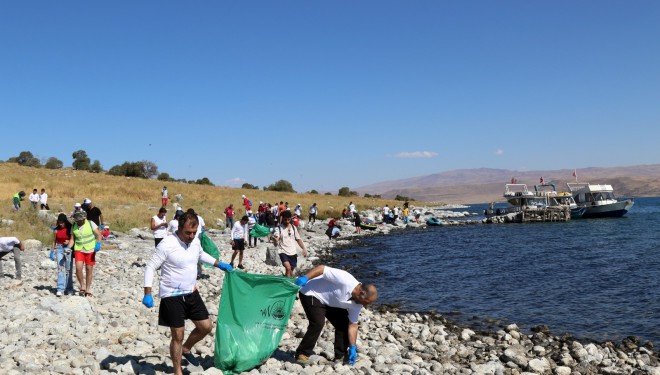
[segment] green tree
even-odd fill
[[[330,192],[326,192],[325,195],[332,195],[332,193]]]
[[[79,151],[75,151],[72,155],[73,160],[74,159],[72,166],[75,170],[89,170],[90,168],[90,159],[87,155],[86,151],[82,150],[77,150]]]
[[[258,190],[259,188],[260,187],[247,183],[243,183],[241,187],[243,189],[249,189]]]
[[[50,157],[45,164],[45,168],[50,169],[59,169],[63,168],[63,162],[60,160],[54,157]]]
[[[285,192],[291,192],[295,193],[296,192],[293,188],[292,184],[289,181],[285,180],[279,180],[273,184],[269,185],[266,189],[265,187],[264,190],[274,191]]]
[[[33,154],[29,151],[22,151],[17,157],[13,157],[6,160],[9,162],[13,162],[17,163],[22,166],[39,167],[42,165],[39,159],[33,156]]]
[[[396,195],[396,198],[395,196],[394,200],[401,201],[415,201],[415,199],[405,196],[400,195]]]
[[[207,185],[214,186],[214,184],[206,177],[201,178],[203,179],[199,179],[195,181],[195,184],[203,185]]]
[[[94,160],[94,161],[90,167],[90,172],[95,173],[99,173],[103,172],[103,169],[99,161],[100,160]]]
[[[349,187],[341,187],[338,192],[338,196],[351,196]]]
[[[319,192],[317,190],[313,189],[308,192],[310,194],[319,194]]]
[[[151,162],[147,161],[140,161],[138,162],[124,162],[123,164],[114,166],[108,171],[108,174],[117,176],[136,177],[148,179],[154,177],[158,174],[158,170],[155,164]]]
[[[161,181],[170,181],[172,180],[169,174],[165,172],[163,172],[158,175],[157,179]]]

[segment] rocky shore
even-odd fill
[[[5,256],[0,307],[3,323],[0,327],[0,374],[112,374],[116,373],[157,374],[172,372],[169,357],[169,329],[157,325],[157,309],[148,309],[141,304],[144,267],[153,250],[153,238],[148,228],[136,228],[106,241],[97,257],[91,298],[55,295],[56,266],[48,257],[46,245],[34,240],[26,240],[26,249],[23,255],[23,280],[13,280],[13,258]],[[351,367],[332,361],[333,330],[330,325],[321,336],[310,366],[302,367],[294,362],[293,353],[306,329],[307,323],[301,305],[296,301],[289,323],[278,350],[261,366],[245,373],[254,374],[589,374],[660,374],[658,354],[650,343],[641,343],[631,337],[620,343],[599,343],[578,341],[571,337],[551,335],[545,326],[536,327],[531,334],[525,334],[512,324],[495,331],[475,331],[455,324],[440,315],[396,312],[384,306],[363,311],[361,317],[357,365]],[[300,269],[307,269],[324,257],[332,255],[334,247],[348,245],[355,236],[351,225],[344,221],[344,233],[339,240],[328,240],[324,233],[326,224],[318,221],[315,226],[300,231],[311,256],[299,263]],[[271,244],[259,241],[256,248],[246,249],[244,263],[248,272],[279,275],[283,270]],[[223,271],[205,268],[197,286],[215,323],[224,276]],[[222,374],[213,365],[214,339],[211,335],[193,349],[201,360],[200,366],[186,366],[185,370],[192,374]],[[209,235],[219,247],[223,261],[228,261],[231,255],[228,231],[210,230]],[[404,226],[380,225],[376,231],[363,230],[361,235],[387,234]],[[472,216],[468,213],[452,213],[427,209],[443,219]],[[374,212],[362,212],[363,217],[374,217]],[[190,332],[192,325],[188,322],[186,331]],[[411,227],[425,225],[412,223]]]

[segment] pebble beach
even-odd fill
[[[5,257],[0,307],[3,323],[0,327],[0,373],[5,374],[166,374],[172,371],[169,355],[169,329],[157,325],[159,299],[155,298],[156,308],[148,309],[142,305],[144,267],[154,249],[153,233],[146,228],[135,228],[125,233],[113,232],[115,238],[107,239],[97,257],[90,298],[73,295],[56,297],[56,264],[48,258],[48,245],[35,240],[24,240],[23,280],[15,280],[12,255]],[[401,313],[384,305],[371,307],[361,312],[358,344],[358,361],[354,367],[333,360],[333,327],[328,324],[319,340],[310,365],[305,367],[296,364],[293,354],[306,330],[307,322],[302,306],[296,301],[278,350],[264,363],[245,374],[609,374],[660,374],[658,354],[652,344],[630,337],[620,342],[587,342],[567,336],[553,336],[545,326],[534,327],[532,333],[523,333],[514,323],[492,331],[480,331],[457,325],[443,315],[427,313]],[[373,231],[364,230],[355,235],[353,225],[342,219],[342,236],[330,241],[325,234],[326,222],[320,221],[299,231],[310,255],[304,259],[299,252],[299,270],[304,271],[332,256],[336,247],[349,245],[357,236],[394,235],[403,228],[425,226],[423,222],[397,226],[383,224]],[[256,247],[245,250],[245,272],[280,276],[283,270],[272,244],[260,240]],[[215,325],[222,288],[224,273],[217,269],[205,268],[197,286]],[[183,370],[191,374],[223,374],[213,366],[214,340],[213,333],[192,349],[201,362],[199,366],[186,365]],[[232,253],[229,243],[229,230],[210,229],[208,233],[220,250],[221,261],[228,262]],[[44,221],[51,225],[56,214],[44,214]],[[449,221],[453,215],[470,216],[447,211],[443,218]],[[220,227],[225,227],[219,219],[204,218]],[[360,216],[375,218],[375,212],[363,211]],[[192,323],[186,322],[186,334],[192,330]]]

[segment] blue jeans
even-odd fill
[[[233,229],[233,225],[234,221],[233,217],[229,218],[228,216],[227,218],[226,223],[226,227],[231,229],[232,227]]]
[[[73,292],[72,267],[72,252],[70,248],[65,248],[58,244],[56,248],[56,259],[58,272],[57,275],[57,291],[62,292]]]

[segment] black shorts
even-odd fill
[[[244,250],[245,248],[245,240],[243,239],[234,239],[234,245],[232,246],[232,250]]]
[[[159,325],[175,328],[185,327],[185,319],[189,319],[195,321],[205,320],[209,318],[209,314],[202,299],[197,290],[193,291],[195,292],[185,295],[168,297],[161,299],[159,310]]]
[[[282,263],[288,262],[290,264],[291,268],[292,269],[296,268],[297,264],[297,255],[293,255],[293,256],[285,254],[286,253],[279,253],[279,256]]]

